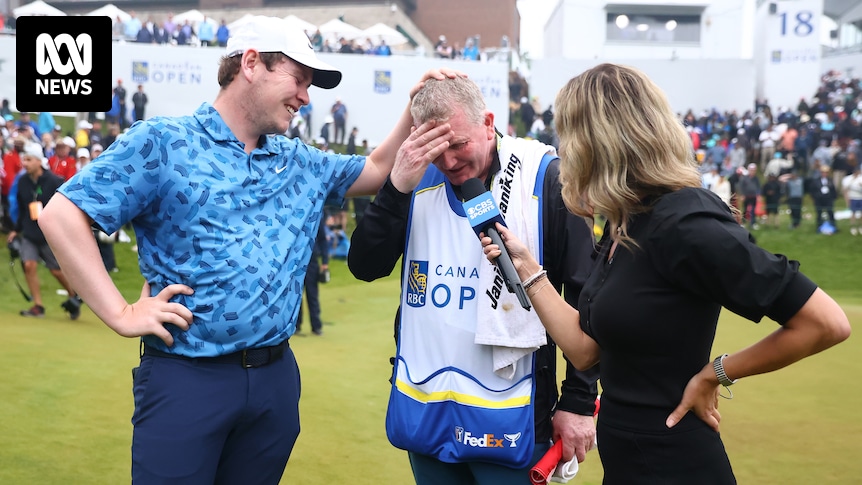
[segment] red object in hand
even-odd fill
[[[532,485],[544,485],[548,483],[549,478],[560,461],[562,456],[562,441],[556,441],[549,450],[536,464],[530,471],[530,479]]]
[[[544,485],[548,483],[552,473],[562,458],[562,441],[557,441],[552,446],[530,471],[530,479],[532,485]],[[594,417],[598,415],[600,404],[600,400],[597,396],[595,403],[595,408]]]

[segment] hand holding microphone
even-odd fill
[[[489,260],[496,264],[509,292],[516,294],[521,305],[524,309],[529,310],[531,305],[507,247],[504,243],[496,224],[505,226],[505,222],[500,213],[491,193],[485,189],[484,185],[478,178],[472,178],[465,181],[461,188],[465,201],[463,205],[469,221],[477,235],[484,233],[489,240],[488,244],[483,241],[484,245],[493,244],[498,248],[493,257],[489,256]],[[527,248],[517,240],[519,254],[529,254]],[[513,235],[506,230],[508,236],[514,240]],[[486,247],[485,254],[489,254]]]

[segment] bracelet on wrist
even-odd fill
[[[540,268],[541,269],[526,279],[523,283],[523,287],[525,291],[529,289],[537,283],[541,279],[547,275],[547,271],[541,268],[541,265]]]
[[[540,286],[534,291],[532,293],[528,293],[528,297],[532,297],[536,295],[543,289],[547,286],[551,285],[550,281],[546,281],[545,283]]]
[[[723,365],[723,361],[728,355],[726,353],[715,358],[713,362],[713,368],[717,378],[720,384],[727,389],[730,393],[729,397],[727,396],[719,395],[728,399],[732,399],[734,394],[730,391],[729,386],[730,386],[739,380],[737,379],[730,380],[724,369]]]

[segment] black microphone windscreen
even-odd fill
[[[461,187],[462,197],[463,195],[464,200],[469,200],[474,198],[488,191],[485,187],[483,183],[477,178],[470,178],[463,183]]]

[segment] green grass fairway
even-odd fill
[[[130,371],[138,359],[138,340],[118,337],[85,308],[79,321],[70,322],[59,306],[65,297],[55,294],[60,285],[43,269],[40,274],[48,315],[43,319],[25,319],[17,313],[28,306],[16,289],[8,269],[8,251],[0,247],[0,317],[0,431],[0,484],[19,485],[119,484],[129,482],[132,400]],[[369,284],[353,280],[342,261],[332,261],[332,282],[321,287],[324,328],[323,337],[310,336],[308,322],[303,323],[305,334],[290,339],[303,376],[301,407],[302,430],[282,483],[397,485],[413,483],[405,452],[393,448],[385,438],[384,421],[389,389],[390,357],[394,352],[392,324],[400,287],[395,277]],[[861,430],[862,388],[858,381],[862,371],[862,338],[855,334],[848,342],[787,369],[764,376],[748,377],[733,387],[735,399],[721,402],[722,434],[740,484],[767,485],[849,484],[862,481],[862,462],[859,458]],[[760,229],[756,234],[760,245],[802,261],[804,271],[840,302],[856,328],[862,321],[862,237],[850,237],[844,222],[835,236],[815,235],[810,219],[798,231]],[[724,311],[713,353],[735,352],[777,328],[773,321],[753,324]],[[112,275],[129,301],[137,300],[142,282],[130,244],[116,245],[120,272]],[[573,484],[599,484],[603,473],[597,452],[591,452]],[[15,269],[23,285],[20,266]]]

